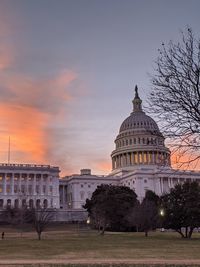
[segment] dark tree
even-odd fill
[[[159,224],[159,204],[160,198],[153,192],[149,190],[147,191],[146,192],[145,197],[142,202],[143,203],[137,203],[128,216],[128,219],[133,227],[134,225],[137,231],[142,231],[144,232],[146,237],[148,236],[148,232],[151,230],[155,229]]]
[[[130,211],[137,201],[137,196],[134,191],[127,187],[123,186],[106,185],[102,185],[97,187],[92,196],[91,200],[86,200],[84,207],[88,212],[92,222],[99,230],[100,228],[102,235],[106,228],[117,231],[126,229],[126,216]]]
[[[37,233],[38,235],[38,240],[41,240],[41,235],[42,233],[48,226],[52,221],[54,217],[53,211],[52,210],[44,209],[31,209],[30,211],[29,209],[29,214],[28,219],[29,223],[32,223],[33,227]]]
[[[159,51],[159,55],[155,63],[156,64],[155,73],[152,79],[152,83],[153,87],[150,98],[151,112],[157,115],[161,122],[165,126],[163,130],[166,136],[170,137],[172,141],[172,148],[181,155],[185,153],[192,156],[185,161],[181,157],[182,164],[191,162],[199,158],[200,158],[199,150],[200,146],[200,40],[195,39],[192,29],[188,28],[186,32],[182,32],[182,38],[180,42],[175,43],[170,41],[168,45],[162,44],[162,47]]]
[[[183,238],[191,238],[194,228],[199,227],[200,225],[200,185],[196,181],[192,182],[186,182],[182,184],[176,184],[175,188],[171,189],[169,193],[163,196],[161,199],[162,206],[164,210],[164,217],[163,215],[164,223],[164,227],[168,229],[173,229],[179,233]]]

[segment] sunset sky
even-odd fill
[[[10,135],[11,143],[11,163],[31,163],[48,164],[59,166],[63,174],[79,173],[80,168],[91,168],[93,173],[100,174],[107,174],[111,169],[110,153],[114,148],[114,141],[122,121],[131,113],[135,83],[139,88],[139,92],[144,105],[150,91],[150,80],[149,73],[153,73],[153,62],[158,54],[158,49],[163,42],[168,43],[170,39],[176,41],[180,36],[180,29],[184,30],[188,26],[192,27],[196,36],[200,37],[200,0],[170,0],[166,1],[158,0],[15,0],[0,0],[0,162],[7,162],[8,141]]]

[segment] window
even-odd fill
[[[16,185],[14,185],[14,193],[17,193],[18,191],[18,186]]]
[[[29,194],[32,194],[32,186],[30,185],[29,184],[28,189]]]
[[[7,193],[10,193],[10,189],[11,191],[10,185],[7,185],[6,189]]]
[[[36,194],[39,194],[39,185],[36,185]]]
[[[25,193],[25,186],[23,185],[21,185],[21,192],[24,193]]]
[[[86,192],[82,191],[81,190],[80,195],[81,200],[85,199],[84,198],[85,193]]]
[[[49,187],[50,190],[51,195],[53,191],[53,187],[51,185],[50,188]]]
[[[147,183],[147,180],[145,178],[144,183]]]
[[[85,185],[81,184],[81,188],[83,188],[83,186]]]
[[[46,192],[46,187],[47,186],[43,185],[43,191],[44,195]]]

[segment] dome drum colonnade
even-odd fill
[[[133,102],[133,111],[128,118],[126,118],[122,124],[118,135],[115,141],[116,149],[111,153],[112,161],[112,168],[113,170],[126,167],[136,166],[140,164],[145,165],[153,165],[170,166],[170,151],[165,147],[164,142],[164,138],[159,129],[155,121],[150,117],[146,115],[142,108],[142,101],[138,94],[138,89],[136,85],[135,90],[135,97],[132,102]]]

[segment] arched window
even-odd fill
[[[36,208],[39,209],[41,208],[40,199],[37,199],[36,202]]]
[[[22,202],[22,208],[25,208],[26,206],[26,199],[23,199]]]
[[[29,202],[29,208],[32,209],[34,208],[34,204],[33,199],[30,199]]]
[[[7,207],[11,207],[11,199],[8,199],[7,202]]]
[[[80,199],[83,200],[84,200],[84,197],[85,193],[86,192],[82,191],[80,193]]]
[[[19,208],[19,200],[17,199],[15,199],[14,204],[14,208],[17,208],[15,209]]]
[[[48,200],[46,199],[44,199],[43,204],[43,206],[45,209],[48,208]]]

